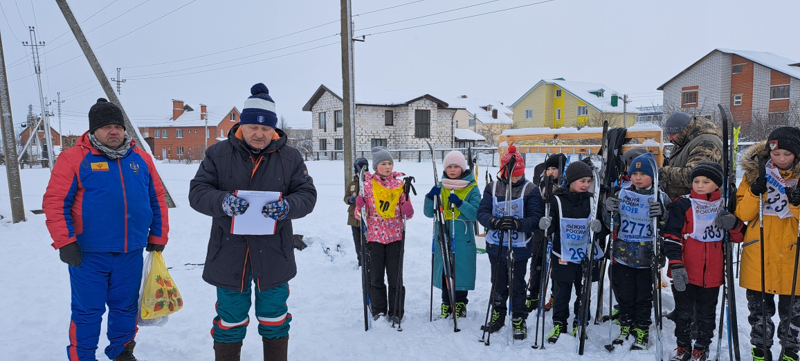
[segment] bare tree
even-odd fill
[[[499,137],[505,129],[510,129],[507,127],[503,124],[482,124],[478,132],[482,136],[486,139],[484,145],[489,146],[497,146]]]

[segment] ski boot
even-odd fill
[[[695,345],[694,349],[692,350],[692,354],[690,360],[695,361],[704,361],[708,360],[708,356],[709,352],[707,347],[706,347]]]
[[[386,313],[384,312],[376,312],[378,313],[373,313],[372,316],[374,321],[378,321],[381,317],[386,315]]]
[[[449,317],[452,313],[452,311],[450,305],[447,303],[442,303],[440,308],[441,310],[440,318],[442,318],[444,319]]]
[[[493,309],[491,319],[488,326],[482,326],[481,329],[486,332],[493,333],[498,331],[504,326],[505,318],[505,314],[504,309],[502,312],[497,309]]]
[[[798,351],[796,350],[788,349],[784,349],[781,354],[778,360],[781,361],[797,361],[800,359],[798,355]]]
[[[574,321],[572,327],[571,335],[577,338],[580,331],[580,328],[577,322]],[[588,340],[588,332],[587,332],[584,338],[586,340]],[[588,323],[587,326],[588,328]]]
[[[457,302],[455,306],[455,313],[457,318],[466,318],[467,312],[466,303],[462,302]]]
[[[547,335],[548,344],[549,343],[553,344],[557,342],[560,335],[566,328],[564,324],[559,323],[555,323],[553,328]]]
[[[527,328],[525,319],[521,317],[517,317],[512,319],[513,334],[513,338],[516,340],[522,340],[526,339],[527,335]]]
[[[547,312],[551,310],[553,305],[554,299],[553,297],[550,297],[548,301],[545,305],[544,307],[544,311]]]
[[[675,350],[675,354],[668,360],[671,361],[688,361],[691,357],[692,354],[688,351],[686,347],[677,346]]]
[[[620,329],[620,334],[617,338],[612,341],[612,345],[622,345],[631,333],[631,326],[629,325],[622,325]]]
[[[123,350],[113,361],[137,361],[137,360],[133,354],[133,350],[136,344],[135,342],[130,342]]]
[[[620,325],[619,316],[620,318],[620,311],[618,305],[614,305],[614,306],[611,313],[610,318],[613,322],[614,324],[619,325]]]
[[[526,300],[525,302],[528,314],[529,313],[531,313],[539,307],[539,299],[537,298],[533,298],[529,296]]]
[[[630,349],[633,350],[646,350],[648,346],[649,336],[649,330],[644,328],[635,327],[631,330],[631,334],[635,336],[635,340]]]
[[[758,347],[754,347],[751,349],[751,353],[753,360],[754,361],[772,361],[772,357],[771,352],[769,349],[765,349]]]

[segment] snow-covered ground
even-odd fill
[[[532,349],[536,313],[528,317],[529,339],[511,343],[508,327],[494,335],[489,348],[479,342],[490,290],[490,270],[487,255],[478,255],[476,290],[470,292],[467,318],[459,321],[461,332],[453,333],[451,320],[429,321],[432,222],[421,214],[424,196],[433,184],[431,163],[398,162],[394,169],[416,177],[418,195],[412,199],[417,214],[408,223],[404,275],[407,297],[403,331],[399,332],[384,321],[374,322],[369,332],[364,332],[361,297],[361,283],[350,230],[346,223],[346,206],[343,202],[343,165],[341,161],[314,161],[306,163],[318,190],[318,200],[314,213],[294,222],[295,232],[304,236],[310,247],[297,252],[298,276],[290,282],[292,293],[287,303],[292,314],[289,349],[290,360],[348,360],[370,358],[385,360],[517,360],[522,359],[575,360],[576,339],[564,334],[555,346],[548,344],[545,350]],[[26,169],[21,172],[27,221],[11,225],[6,176],[0,177],[0,215],[7,217],[0,221],[0,277],[3,287],[0,308],[6,312],[0,333],[0,351],[4,360],[65,360],[70,311],[70,294],[67,266],[59,260],[58,252],[52,249],[44,215],[33,215],[30,210],[39,209],[49,177],[48,169]],[[201,279],[202,267],[190,265],[204,262],[211,219],[192,210],[188,203],[189,183],[198,165],[158,164],[158,168],[178,207],[170,210],[170,241],[163,255],[185,300],[185,307],[163,327],[141,327],[137,337],[136,356],[143,360],[213,360],[212,339],[209,332],[214,315],[215,289]],[[584,358],[592,360],[653,360],[655,332],[651,333],[650,350],[631,352],[621,346],[611,355],[602,346],[608,342],[608,324],[590,325]],[[250,324],[243,349],[242,360],[262,360],[261,340],[255,324]],[[743,359],[749,359],[747,312],[743,289],[736,287]],[[664,353],[666,357],[675,346],[672,321],[664,320]],[[343,246],[345,255],[331,262],[319,244]],[[663,296],[664,311],[673,309],[671,292],[665,289]],[[105,359],[102,350],[107,344],[104,327],[99,346],[98,359]],[[434,289],[434,318],[440,303],[440,291]],[[531,176],[535,159],[529,158],[527,175]],[[478,178],[482,190],[485,171],[482,167]],[[546,313],[547,331],[551,328],[551,313]],[[5,167],[0,165],[0,174],[5,174]],[[496,174],[497,168],[490,168],[490,174]]]

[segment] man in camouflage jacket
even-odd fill
[[[669,139],[674,145],[669,161],[659,171],[659,181],[662,189],[672,199],[691,192],[691,180],[690,175],[692,168],[701,162],[708,161],[722,164],[722,146],[721,133],[713,122],[702,117],[693,117],[683,112],[676,112],[667,119],[664,129],[668,134]]]

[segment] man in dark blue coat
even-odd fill
[[[297,273],[293,249],[293,232],[291,220],[301,218],[312,212],[318,195],[299,151],[286,144],[287,135],[277,127],[275,105],[264,84],[258,83],[251,88],[252,95],[245,102],[239,123],[231,129],[226,140],[209,147],[195,177],[191,182],[189,198],[192,208],[213,218],[212,226],[203,275],[204,280],[217,288],[217,315],[214,319],[212,331],[216,360],[238,360],[249,319],[248,314],[251,304],[251,283],[256,285],[256,314],[259,324],[258,329],[263,341],[265,360],[287,360],[289,322],[291,318],[286,303],[289,293],[288,281]],[[270,218],[276,221],[274,235],[236,235],[231,233],[232,217],[244,214],[250,205],[247,201],[234,195],[237,190],[269,191],[281,192],[280,200],[249,212],[261,212],[266,219]]]

